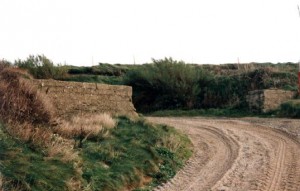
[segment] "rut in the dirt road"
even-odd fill
[[[188,134],[194,145],[194,154],[183,169],[169,182],[156,189],[158,191],[193,191],[210,190],[217,191],[226,190],[235,191],[246,190],[273,191],[300,191],[300,144],[291,137],[274,129],[253,123],[250,120],[246,121],[234,119],[185,118],[147,118],[154,123],[162,123],[173,126]]]

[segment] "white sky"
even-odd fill
[[[76,65],[91,65],[99,62],[120,63],[133,63],[134,57],[137,64],[148,62],[153,58],[157,59],[170,56],[178,60],[183,60],[187,62],[216,64],[223,63],[236,63],[239,57],[241,63],[252,62],[285,62],[289,61],[296,62],[300,60],[300,19],[296,4],[300,4],[300,0],[84,0],[0,0],[0,57],[13,61],[18,58],[24,59],[30,54],[44,54],[56,63],[64,63]]]

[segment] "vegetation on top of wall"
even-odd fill
[[[114,76],[96,75],[77,74],[75,75],[70,75],[66,77],[62,78],[58,78],[58,80],[67,81],[81,82],[96,83],[106,84],[115,85],[123,85],[124,83],[124,76]]]
[[[69,74],[75,75],[82,74],[95,75],[114,76],[120,76],[126,73],[129,69],[127,65],[113,64],[103,63],[99,63],[99,65],[88,67],[78,67],[72,66],[68,71]]]
[[[53,79],[62,78],[66,76],[67,74],[67,68],[64,66],[55,66],[52,61],[45,56],[44,55],[40,55],[34,56],[35,55],[31,55],[25,60],[20,60],[20,59],[15,61],[14,65],[22,69],[24,69],[28,70],[30,74],[34,76],[34,78],[41,79]]]

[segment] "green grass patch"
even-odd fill
[[[4,190],[14,190],[14,188],[19,188],[16,190],[30,190],[34,191],[41,190],[47,190],[51,191],[66,190],[65,182],[69,180],[75,174],[74,169],[71,163],[65,163],[61,162],[58,158],[45,160],[42,152],[33,149],[29,147],[25,144],[19,142],[13,139],[5,133],[1,124],[0,125],[0,171],[2,175],[5,179],[3,187]]]
[[[111,130],[110,136],[95,142],[89,141],[85,143],[82,152],[82,156],[84,160],[83,177],[90,185],[93,190],[120,190],[125,187],[130,189],[139,187],[144,184],[148,184],[145,189],[149,189],[154,186],[166,181],[175,175],[178,170],[191,155],[191,144],[187,137],[180,134],[173,128],[165,126],[153,126],[142,120],[134,122],[126,118],[120,118],[117,128]],[[146,180],[152,180],[149,182]]]
[[[132,121],[124,117],[118,118],[118,126],[97,137],[84,141],[82,148],[78,149],[82,168],[82,177],[76,177],[81,183],[85,190],[95,190],[108,191],[133,189],[142,190],[149,190],[173,177],[191,155],[192,151],[192,145],[188,138],[184,135],[178,133],[174,128],[161,125],[153,125],[141,119],[136,121]],[[50,159],[45,158],[41,149],[35,149],[24,143],[22,143],[6,134],[2,124],[0,127],[0,176],[3,176],[4,181],[3,189],[6,190],[44,190],[54,191],[67,190],[67,182],[73,177],[79,175],[73,167],[73,163],[62,162],[59,157]]]
[[[125,83],[123,83],[124,77],[122,76],[112,76],[94,75],[87,75],[84,74],[80,75],[70,75],[70,76],[59,79],[59,80],[66,81],[82,82],[95,83],[109,84],[114,85],[121,85]]]
[[[270,116],[270,118],[272,114],[271,113],[265,114],[254,113],[247,110],[237,109],[228,109],[224,108],[226,109],[203,109],[183,110],[164,110],[156,111],[151,113],[147,113],[144,115],[151,116],[158,116],[165,117],[172,116],[176,117],[183,116],[192,116],[190,117],[196,116],[215,117],[246,117],[253,116],[260,117],[258,116],[266,117]]]

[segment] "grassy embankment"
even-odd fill
[[[173,177],[178,169],[180,169],[191,154],[191,145],[188,139],[184,136],[177,133],[173,128],[164,126],[153,126],[141,120],[136,122],[131,121],[126,118],[119,118],[117,127],[106,132],[106,136],[100,135],[93,138],[93,140],[86,140],[82,147],[73,150],[79,154],[75,161],[80,161],[80,169],[74,165],[74,161],[67,161],[61,160],[62,156],[48,157],[43,151],[21,141],[7,134],[3,125],[0,126],[0,150],[1,154],[0,159],[0,167],[2,186],[3,190],[76,190],[80,184],[80,189],[93,190],[120,190],[128,188],[132,189],[140,187],[147,190]],[[81,183],[71,181],[76,179],[81,181]],[[82,172],[78,174],[79,169]]]
[[[174,128],[160,125],[153,126],[142,119],[131,120],[125,117],[114,119],[107,115],[83,116],[77,116],[67,121],[57,117],[46,97],[35,90],[25,78],[31,78],[21,70],[0,66],[0,100],[2,104],[0,112],[1,123],[0,128],[0,189],[7,190],[104,190],[149,189],[171,178],[191,155],[191,144],[187,137],[177,132]]]

